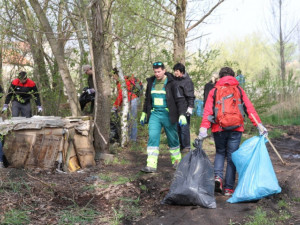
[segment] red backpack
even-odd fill
[[[219,124],[222,129],[227,130],[232,130],[237,128],[243,126],[244,118],[244,112],[242,98],[242,93],[240,88],[236,85],[227,85],[225,86],[217,86],[214,95],[214,113],[215,123]]]

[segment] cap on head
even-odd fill
[[[163,71],[165,68],[165,67],[163,63],[161,62],[157,62],[153,63],[153,69],[156,69],[161,68]]]
[[[233,76],[234,78],[235,74],[235,72],[231,69],[233,68],[228,67],[225,67],[221,68],[221,69],[219,73],[219,77],[221,78],[225,76]]]
[[[27,73],[25,71],[21,71],[20,73],[19,71],[18,77],[20,80],[24,80],[27,79]]]
[[[92,66],[88,65],[83,65],[82,68],[83,73],[85,73],[89,70],[92,70]]]

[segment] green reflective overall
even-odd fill
[[[154,82],[151,91],[152,105],[153,107],[149,121],[149,128],[148,126],[149,133],[149,137],[147,149],[147,155],[148,153],[147,162],[147,167],[157,168],[157,164],[159,152],[159,149],[161,130],[163,126],[167,136],[168,144],[171,155],[172,165],[176,161],[181,161],[181,155],[180,151],[178,135],[177,130],[177,123],[171,123],[167,106],[165,85],[167,84],[167,77],[161,90],[155,90],[156,80]]]

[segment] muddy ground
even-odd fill
[[[146,139],[140,139],[138,144],[124,149],[117,148],[113,151],[116,153],[114,162],[97,162],[97,166],[91,169],[69,174],[54,171],[50,172],[30,171],[11,168],[0,169],[0,224],[156,224],[162,224],[166,225],[173,224],[200,224],[204,225],[221,224],[242,224],[249,223],[265,213],[266,222],[258,224],[300,224],[300,127],[296,126],[276,127],[285,133],[281,136],[271,140],[287,164],[283,165],[268,144],[268,148],[273,165],[282,190],[280,194],[265,198],[256,202],[232,204],[225,202],[228,198],[220,194],[216,194],[217,209],[209,209],[193,206],[178,206],[160,205],[161,201],[167,193],[174,173],[172,168],[168,151],[162,151],[159,157],[158,172],[154,174],[144,174],[139,171],[146,163]],[[214,150],[213,141],[208,139],[205,143],[204,148],[212,162],[214,157]],[[166,140],[162,139],[162,147],[165,147]],[[275,129],[273,126],[268,129]]]

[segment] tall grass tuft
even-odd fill
[[[284,101],[282,101],[277,104],[273,106],[265,113],[260,117],[262,117],[262,121],[266,124],[279,125],[300,125],[300,97],[299,95],[295,95],[290,97]]]

